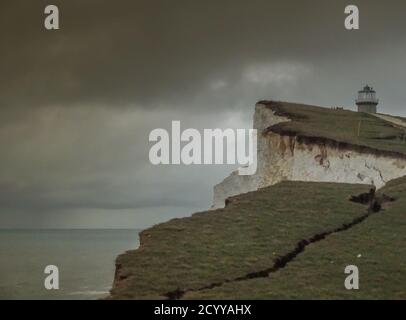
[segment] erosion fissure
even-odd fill
[[[166,297],[170,300],[174,300],[181,299],[186,293],[207,290],[222,286],[222,285],[233,282],[237,282],[257,278],[265,278],[285,267],[290,262],[303,252],[307,246],[320,241],[333,234],[345,231],[362,222],[372,214],[380,211],[384,202],[392,201],[396,200],[383,194],[380,198],[375,196],[375,189],[371,189],[369,193],[364,193],[357,196],[353,196],[348,200],[363,204],[368,204],[368,209],[366,213],[354,219],[350,223],[346,223],[335,229],[317,234],[307,239],[300,240],[294,249],[286,254],[276,259],[272,267],[267,269],[249,273],[243,276],[232,279],[225,280],[221,282],[214,283],[197,289],[189,289],[183,290],[179,288],[164,295]]]

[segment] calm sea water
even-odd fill
[[[136,249],[139,245],[138,234],[139,230],[79,230],[0,230],[0,299],[97,299],[106,296],[112,284],[115,268],[115,259],[117,255],[129,250]],[[45,277],[44,270],[47,265],[56,265],[59,269],[59,276],[60,290],[46,290],[44,286]]]

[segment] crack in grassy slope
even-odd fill
[[[307,246],[320,241],[332,234],[345,231],[362,222],[372,214],[380,211],[383,203],[396,200],[383,194],[380,198],[376,197],[375,193],[375,189],[371,189],[369,193],[364,193],[357,196],[353,196],[349,199],[351,201],[363,204],[368,204],[368,209],[366,213],[354,219],[350,223],[346,223],[337,228],[317,234],[307,239],[304,239],[298,242],[293,250],[282,256],[276,259],[273,266],[267,269],[255,272],[249,273],[244,276],[238,277],[237,278],[215,283],[196,289],[183,290],[179,289],[169,292],[164,295],[170,300],[174,300],[181,299],[186,293],[207,290],[219,287],[227,283],[242,281],[257,278],[265,278],[285,267],[290,262],[303,252]]]

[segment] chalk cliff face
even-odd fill
[[[227,198],[236,195],[256,190],[260,188],[272,185],[284,180],[303,181],[372,184],[379,188],[383,187],[389,180],[406,175],[406,157],[390,153],[375,151],[357,146],[338,142],[331,139],[313,138],[300,137],[290,133],[279,132],[271,129],[276,125],[283,122],[291,121],[288,117],[281,115],[267,105],[258,102],[255,109],[254,120],[254,128],[258,130],[258,137],[257,174],[250,176],[239,176],[237,172],[233,173],[219,184],[214,187],[214,195],[213,208],[219,208],[224,207]]]

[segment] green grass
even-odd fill
[[[316,138],[328,139],[357,146],[366,147],[378,150],[398,153],[404,155],[406,154],[406,143],[404,140],[405,131],[392,125],[391,123],[367,113],[362,113],[345,110],[335,110],[327,108],[299,104],[282,102],[262,101],[265,104],[282,115],[288,116],[292,121],[279,124],[274,127],[270,130],[293,134],[299,137]]]
[[[406,177],[389,182],[381,192],[393,197],[397,200],[389,204],[381,211],[372,215],[363,222],[346,231],[332,235],[321,241],[308,246],[305,251],[285,267],[267,278],[256,279],[226,284],[218,288],[187,294],[184,298],[193,299],[286,299],[406,299]],[[355,265],[359,268],[360,278],[360,290],[345,290],[344,285],[344,267],[351,264]]]
[[[232,198],[231,204],[223,209],[194,214],[191,218],[175,219],[144,231],[143,244],[139,250],[131,251],[118,257],[117,262],[121,266],[118,275],[124,279],[115,284],[111,297],[119,299],[130,299],[165,298],[165,294],[176,289],[187,290],[195,290],[216,283],[234,279],[252,272],[260,271],[272,267],[276,258],[284,255],[294,249],[297,242],[324,231],[336,228],[366,213],[366,206],[348,201],[350,195],[358,194],[369,191],[370,186],[327,183],[283,182],[277,185]],[[214,289],[208,294],[214,294],[214,298],[220,297],[235,298],[238,292],[218,293]],[[292,282],[292,291],[298,288]],[[222,290],[228,288],[225,286],[217,289]],[[247,280],[247,287],[251,286]]]

